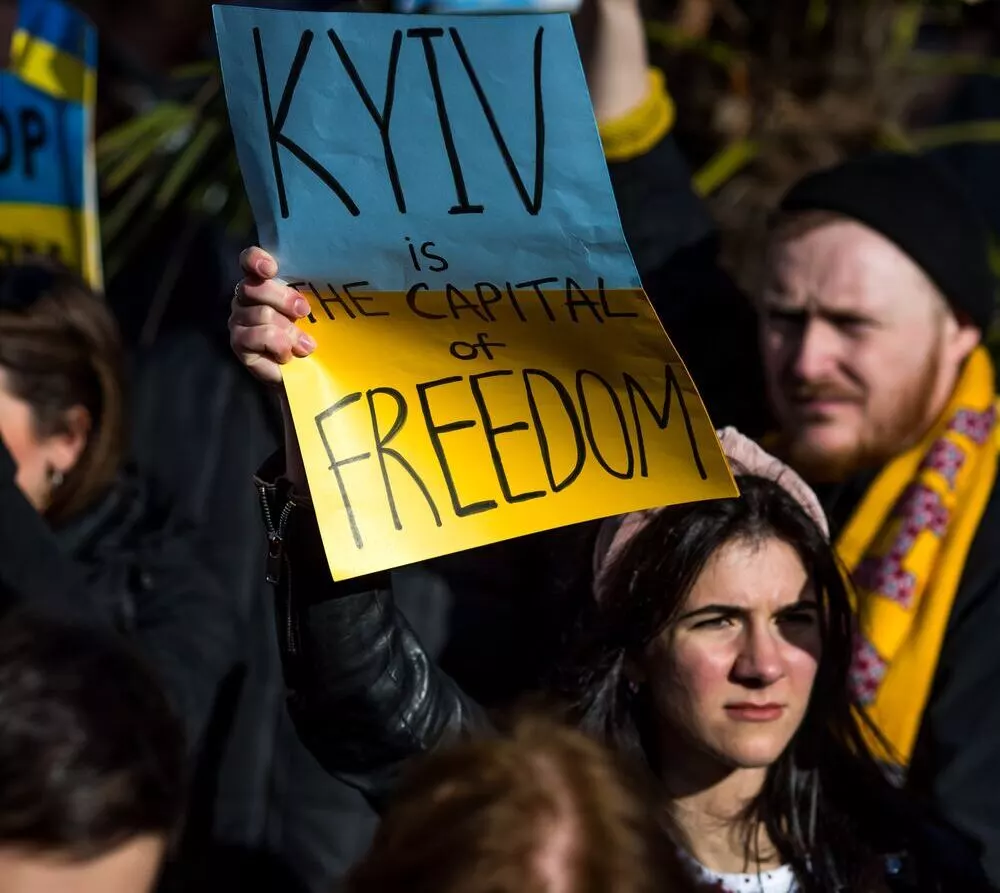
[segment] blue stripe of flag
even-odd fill
[[[55,0],[20,0],[19,6],[18,27],[66,52],[84,61],[90,68],[97,68],[97,33],[85,15],[69,5]]]

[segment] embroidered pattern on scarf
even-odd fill
[[[860,592],[888,600],[909,611],[914,609],[927,583],[928,573],[919,574],[913,570],[914,552],[922,535],[929,534],[935,539],[929,551],[936,554],[947,532],[958,502],[959,477],[970,455],[967,441],[979,448],[985,447],[991,437],[996,420],[996,407],[992,405],[984,411],[962,408],[954,413],[943,432],[926,453],[915,482],[906,487],[891,512],[885,529],[890,535],[877,537],[871,551],[865,555],[854,572],[854,582]],[[857,632],[851,682],[855,695],[861,704],[868,705],[874,702],[892,656],[881,654],[865,636]],[[941,482],[936,487],[932,485],[931,474]],[[923,565],[932,564],[925,555]]]

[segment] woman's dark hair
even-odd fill
[[[169,838],[176,832],[185,800],[185,751],[182,729],[158,683],[128,643],[111,634],[70,626],[15,611],[0,618],[0,845],[82,862],[108,853],[131,839],[148,834]]]
[[[624,672],[627,659],[636,657],[675,618],[711,555],[727,543],[777,538],[795,549],[815,587],[823,648],[810,704],[803,722],[786,751],[769,770],[763,789],[747,812],[748,856],[752,855],[753,830],[762,822],[783,859],[794,866],[805,891],[882,889],[880,860],[874,854],[895,843],[886,839],[885,812],[874,816],[870,803],[882,796],[891,804],[895,794],[868,750],[848,684],[853,638],[853,618],[844,576],[833,549],[814,522],[788,492],[771,480],[740,475],[741,497],[666,508],[633,538],[611,569],[600,598],[583,610],[556,681],[557,691],[573,705],[571,710],[580,725],[646,770],[657,771],[658,753],[654,741],[652,705],[647,692],[631,690]]]
[[[44,438],[63,431],[68,410],[82,405],[90,415],[91,425],[87,443],[77,462],[54,492],[45,516],[55,523],[63,522],[93,504],[107,488],[123,462],[126,434],[123,353],[117,326],[106,303],[74,274],[41,262],[0,268],[0,369],[4,370],[13,395],[31,405],[37,433]]]

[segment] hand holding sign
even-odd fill
[[[255,253],[241,291],[257,307],[234,306],[233,344],[260,377],[285,384],[331,569],[338,580],[561,525],[663,504],[734,495],[734,485],[705,410],[641,288],[623,238],[569,20],[566,16],[485,18],[293,13],[217,6],[216,21],[228,101],[241,165],[264,244],[280,262],[289,284],[265,283],[271,259]],[[317,342],[309,359],[280,365],[307,352],[295,326]],[[308,316],[297,315],[294,288],[309,302]]]
[[[296,322],[309,315],[309,304],[298,292],[275,279],[278,269],[275,260],[260,248],[246,249],[239,260],[246,276],[237,286],[233,300],[229,322],[230,342],[233,350],[251,373],[265,383],[274,385],[282,383],[280,366],[295,357],[306,357],[317,347],[314,339],[296,326]]]

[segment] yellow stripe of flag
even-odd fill
[[[96,96],[96,72],[87,66],[84,61],[23,29],[18,29],[12,37],[10,70],[22,80],[39,90],[57,99],[79,103],[92,103]]]
[[[100,259],[96,248],[98,241],[96,237],[98,224],[95,212],[87,210],[74,210],[66,207],[31,204],[3,204],[0,213],[0,264],[22,261],[32,254],[53,257],[66,266],[77,271],[93,286],[99,289],[102,281]]]

